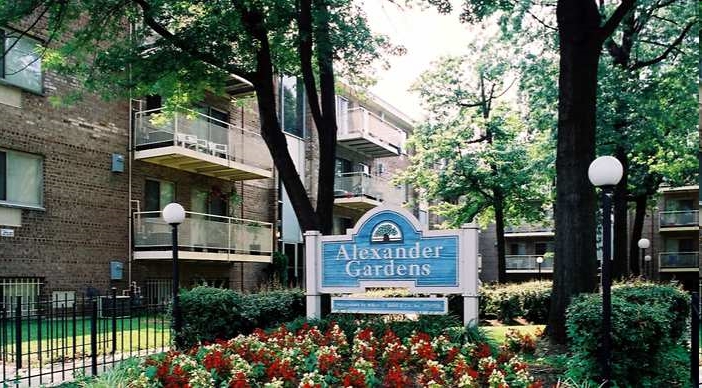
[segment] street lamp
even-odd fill
[[[180,310],[178,293],[179,289],[179,277],[178,254],[178,225],[184,221],[185,217],[185,212],[183,207],[177,203],[170,203],[163,208],[162,215],[165,222],[172,226],[172,314],[174,335],[176,348],[180,348],[180,342],[179,338],[182,327],[182,319]]]
[[[544,259],[542,256],[538,256],[536,259],[536,261],[538,265],[538,277],[539,283],[542,279],[541,270]]]
[[[603,254],[601,267],[602,297],[602,332],[600,365],[602,369],[603,386],[607,388],[611,386],[611,270],[611,217],[612,197],[614,188],[619,182],[623,174],[623,166],[617,159],[611,156],[603,156],[593,160],[588,169],[588,177],[593,185],[602,189]]]
[[[650,255],[645,255],[644,258],[644,264],[646,268],[645,271],[646,275],[648,279],[652,279],[653,278],[651,262],[652,258]]]
[[[646,268],[647,263],[645,261],[645,253],[646,249],[650,247],[650,240],[645,238],[641,238],[638,242],[638,246],[641,250],[641,255],[643,259],[644,257],[644,277],[647,277],[647,273]]]

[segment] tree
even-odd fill
[[[694,157],[695,142],[691,141],[694,127],[696,105],[693,97],[695,93],[694,84],[687,81],[687,75],[694,72],[697,64],[691,59],[698,57],[697,44],[691,30],[696,20],[695,5],[690,1],[667,2],[640,0],[634,9],[626,15],[618,32],[605,42],[607,55],[602,62],[598,110],[598,140],[600,153],[615,155],[623,164],[624,174],[614,193],[614,213],[615,219],[613,240],[614,250],[613,275],[617,278],[639,273],[639,251],[637,243],[641,236],[647,204],[664,180],[671,185],[693,184],[698,162]],[[615,220],[627,220],[629,201],[635,204],[634,221],[631,240],[628,240],[628,223]],[[687,176],[678,178],[668,167],[674,166],[687,172]]]
[[[495,221],[498,258],[498,282],[506,281],[505,243],[504,239],[505,221],[534,220],[542,216],[549,180],[544,178],[544,159],[535,152],[537,144],[528,144],[539,138],[539,134],[529,133],[517,112],[507,104],[498,101],[515,81],[516,74],[510,74],[509,63],[503,55],[507,52],[504,47],[495,47],[495,42],[472,45],[470,55],[442,58],[432,69],[422,74],[414,87],[419,93],[423,107],[429,112],[426,121],[416,129],[409,142],[414,152],[410,166],[400,179],[406,183],[410,182],[423,189],[420,194],[424,199],[444,201],[434,208],[438,214],[446,217],[449,226],[459,226],[479,215]]]
[[[354,74],[362,74],[379,56],[380,50],[389,46],[384,38],[373,35],[368,28],[362,11],[348,0],[243,0],[225,1],[179,0],[89,0],[67,1],[45,0],[2,0],[0,4],[0,24],[17,26],[23,34],[30,33],[47,37],[45,63],[49,68],[78,77],[89,91],[100,92],[105,98],[158,94],[166,97],[166,107],[172,109],[197,102],[207,92],[223,95],[227,81],[232,75],[250,81],[256,94],[262,137],[266,143],[302,228],[330,233],[332,222],[334,165],[336,141],[335,84],[334,64],[342,64],[341,70],[352,79]],[[299,75],[303,79],[311,115],[318,133],[319,159],[317,202],[315,208],[294,166],[277,115],[274,78],[276,74]],[[46,31],[38,29],[45,20]]]
[[[547,332],[552,340],[563,344],[566,340],[565,311],[572,297],[580,293],[594,291],[596,284],[596,260],[595,249],[596,205],[595,192],[587,177],[587,170],[595,155],[596,110],[599,60],[605,42],[615,31],[623,19],[634,7],[636,0],[622,0],[612,7],[605,7],[605,1],[557,0],[555,9],[559,47],[557,144],[556,157],[555,252],[554,283]],[[461,19],[466,22],[478,21],[500,10],[505,11],[516,18],[522,19],[526,16],[535,18],[540,17],[531,10],[532,0],[509,2],[498,0],[465,0],[462,4]],[[451,11],[451,3],[447,0],[427,0],[431,4],[436,4],[440,10]]]

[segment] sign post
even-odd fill
[[[321,236],[319,232],[311,231],[305,233],[306,251],[306,294],[308,318],[319,318],[321,314],[321,293],[348,294],[362,292],[369,287],[379,288],[383,287],[404,288],[416,293],[435,295],[461,294],[464,299],[464,323],[469,323],[478,320],[478,299],[477,226],[473,224],[464,225],[460,230],[424,230],[415,217],[404,209],[393,207],[378,207],[368,212],[345,235]],[[447,298],[350,298],[346,296],[332,299],[332,312],[446,314]]]

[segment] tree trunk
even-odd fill
[[[599,27],[600,16],[595,3],[572,0],[559,0],[557,7],[557,17],[559,29],[560,55],[558,122],[556,168],[555,239],[555,254],[553,291],[547,331],[554,342],[562,343],[566,342],[565,311],[572,297],[583,292],[593,292],[596,287],[595,212],[596,208],[595,192],[588,178],[588,168],[595,155],[595,130],[597,73],[601,44]]]
[[[504,196],[500,187],[493,190],[494,200],[493,205],[495,216],[497,249],[498,267],[498,283],[506,283],[506,251],[504,233]]]
[[[643,258],[639,256],[640,250],[638,246],[638,242],[641,237],[646,213],[647,195],[641,195],[634,198],[635,205],[634,222],[632,228],[632,236],[629,249],[630,251],[630,260],[632,272],[633,275],[637,276],[641,274],[641,269],[640,264]]]
[[[257,62],[256,77],[253,81],[256,92],[261,130],[261,134],[269,150],[282,182],[287,192],[301,228],[304,231],[320,229],[316,214],[288,150],[287,141],[278,121],[274,88],[274,75],[272,71],[272,63],[267,35],[260,33],[257,37],[260,43],[260,47],[257,54]]]
[[[613,200],[614,210],[613,254],[612,273],[613,279],[622,279],[630,275],[630,269],[628,257],[628,208],[627,204],[628,188],[628,160],[625,149],[623,145],[618,145],[614,156],[623,164],[623,174],[619,184],[615,187]],[[621,131],[624,132],[626,129],[622,127]]]

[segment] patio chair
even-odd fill
[[[177,133],[176,135],[176,139],[177,145],[180,145],[187,148],[196,149],[198,145],[198,138],[194,135],[189,134]]]
[[[227,158],[228,148],[229,147],[225,144],[216,143],[212,142],[209,142],[209,149],[211,153],[215,156],[217,156]]]

